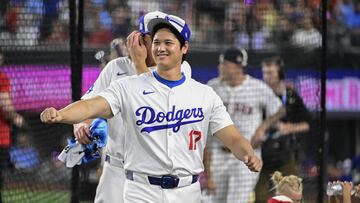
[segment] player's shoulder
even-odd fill
[[[217,78],[210,79],[207,83],[207,85],[214,87],[215,86],[219,86],[221,83],[220,78],[217,77]]]
[[[110,61],[109,63],[111,63],[111,62],[117,65],[122,65],[126,64],[127,65],[131,65],[132,63],[131,59],[127,56],[123,56],[125,57],[119,57]]]
[[[152,72],[153,71],[150,71],[143,73],[139,75],[135,74],[136,75],[130,75],[120,79],[118,80],[124,82],[122,83],[127,83],[131,85],[131,84],[136,83],[140,83],[138,82],[143,83],[141,82],[145,81],[150,78],[153,77]]]
[[[188,84],[191,88],[192,93],[194,91],[196,91],[201,92],[207,94],[214,92],[212,87],[207,84],[204,84],[195,80],[191,78],[186,79],[188,80]]]
[[[125,70],[132,66],[132,62],[129,57],[125,56],[127,57],[120,57],[112,60],[108,62],[108,63],[105,67],[104,69],[111,69],[109,70],[117,69],[115,70],[123,69]]]

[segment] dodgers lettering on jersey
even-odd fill
[[[153,131],[171,128],[173,129],[173,132],[178,132],[181,126],[184,125],[198,122],[203,121],[204,117],[202,108],[182,109],[176,110],[174,105],[171,111],[167,112],[156,112],[152,107],[148,106],[144,106],[137,109],[135,113],[141,119],[136,121],[136,125],[140,126],[144,124],[149,124],[150,126],[145,127],[141,129],[141,132],[147,132],[149,133]],[[161,125],[164,120],[167,122],[172,122],[171,124],[167,124]]]
[[[119,113],[124,119],[126,127],[125,149],[125,162],[124,169],[154,175],[161,175],[170,174],[182,176],[187,176],[191,174],[198,174],[203,171],[203,152],[206,142],[208,134],[212,135],[221,129],[233,123],[224,106],[221,100],[211,88],[207,86],[197,82],[190,78],[186,78],[183,83],[177,86],[170,88],[155,78],[152,72],[148,72],[139,76],[132,76],[113,82],[110,87],[100,94],[109,104],[114,115]],[[144,94],[144,92],[154,92],[150,94]]]
[[[127,76],[136,75],[136,71],[133,63],[129,57],[120,57],[109,62],[101,72],[99,76],[95,82],[88,90],[83,96],[82,99],[88,99],[96,96],[102,91],[109,87],[112,81],[123,78]],[[125,129],[125,125],[122,124],[123,120],[120,114],[108,120],[109,126],[109,139],[106,148],[107,153],[111,155],[123,159],[124,144],[123,140]],[[181,68],[184,73],[187,77],[191,78],[191,69],[189,64],[185,61],[184,61]],[[150,68],[153,69],[154,67]]]

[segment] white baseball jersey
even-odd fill
[[[212,79],[208,83],[220,97],[223,101],[229,113],[235,124],[241,133],[242,133],[249,141],[263,120],[263,109],[265,109],[268,115],[272,115],[277,112],[278,112],[282,104],[279,98],[276,96],[271,88],[263,82],[248,75],[246,75],[244,80],[242,84],[234,87],[229,86],[225,83],[221,82],[219,78]]]
[[[93,85],[86,93],[81,99],[88,99],[94,97],[109,86],[111,82],[116,80],[127,76],[136,75],[136,71],[134,65],[129,57],[121,57],[110,61],[101,72],[99,76]],[[123,159],[123,153],[124,149],[123,142],[123,136],[125,131],[123,128],[123,121],[121,116],[116,116],[108,120],[108,142],[106,146],[106,151],[109,155],[114,156],[118,158]],[[191,78],[191,69],[189,64],[185,60],[181,67],[182,72],[188,77]]]
[[[249,141],[263,120],[263,108],[267,111],[268,115],[272,115],[278,111],[282,105],[280,100],[266,84],[259,80],[255,79],[248,75],[247,74],[242,84],[235,87],[231,87],[225,83],[221,82],[219,78],[212,79],[208,83],[220,97],[224,102],[230,115],[239,130]],[[235,203],[245,203],[249,202],[249,197],[255,186],[258,178],[259,173],[251,172],[246,166],[246,165],[238,160],[230,153],[223,148],[223,144],[217,141],[211,141],[211,172],[213,175],[213,179],[216,185],[216,195],[213,196],[208,203],[228,202]],[[257,156],[261,157],[261,153],[260,149],[254,149]]]
[[[165,80],[156,75],[156,71],[152,71],[138,76],[133,76],[114,81],[109,88],[98,95],[106,99],[109,104],[114,115],[120,114],[124,120],[125,128],[125,141],[126,145],[125,160],[125,169],[137,172],[155,175],[160,175],[169,174],[181,176],[187,176],[197,174],[203,171],[203,151],[205,146],[208,133],[213,134],[219,130],[233,123],[222,102],[218,95],[209,87],[187,77],[175,82],[176,86],[172,88],[168,87],[170,81]]]

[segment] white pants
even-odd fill
[[[248,203],[252,192],[254,189],[258,179],[260,173],[251,172],[244,163],[235,158],[235,156],[231,153],[225,152],[219,148],[214,148],[212,154],[211,172],[215,184],[216,190],[216,194],[207,200],[210,203]],[[261,157],[261,150],[255,150],[256,154]]]
[[[199,181],[188,186],[178,188],[168,189],[163,189],[159,186],[155,185],[141,183],[130,180],[126,180],[125,182],[124,195],[124,199],[125,203],[200,203],[201,194]]]
[[[98,186],[97,187],[96,194],[94,202],[97,203],[124,203],[123,196],[125,177],[125,173],[123,168],[111,165],[107,162],[105,162]]]

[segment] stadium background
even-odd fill
[[[300,176],[304,179],[304,202],[316,202],[322,199],[323,185],[318,183],[351,176],[355,182],[360,182],[359,167],[356,157],[359,151],[360,119],[360,60],[358,56],[360,49],[360,0],[331,0],[324,6],[320,0],[237,0],[167,0],[140,1],[136,0],[91,0],[87,1],[45,0],[0,0],[0,46],[5,58],[5,64],[1,66],[1,71],[6,73],[11,81],[13,101],[17,111],[26,118],[28,142],[26,146],[34,148],[38,153],[39,164],[25,169],[8,168],[3,175],[4,183],[2,191],[4,202],[92,202],[98,177],[98,163],[67,169],[55,159],[66,143],[66,138],[72,136],[72,127],[67,125],[42,125],[38,119],[40,111],[46,106],[62,107],[73,100],[77,100],[91,85],[99,73],[99,63],[94,57],[95,53],[101,49],[108,53],[110,41],[116,37],[126,37],[132,30],[137,29],[139,17],[149,11],[159,10],[182,17],[188,22],[192,31],[191,47],[187,59],[192,66],[193,78],[205,83],[210,79],[217,76],[218,55],[224,50],[232,46],[245,48],[249,54],[249,64],[246,71],[255,77],[261,78],[261,60],[268,56],[279,55],[284,58],[287,78],[287,82],[297,89],[312,114],[312,123],[310,132],[305,135],[298,146]],[[326,108],[321,108],[321,89],[326,81]],[[17,146],[17,130],[14,126],[12,133],[13,145]],[[327,32],[325,36],[323,19],[326,19]],[[349,160],[355,160],[348,166]]]

